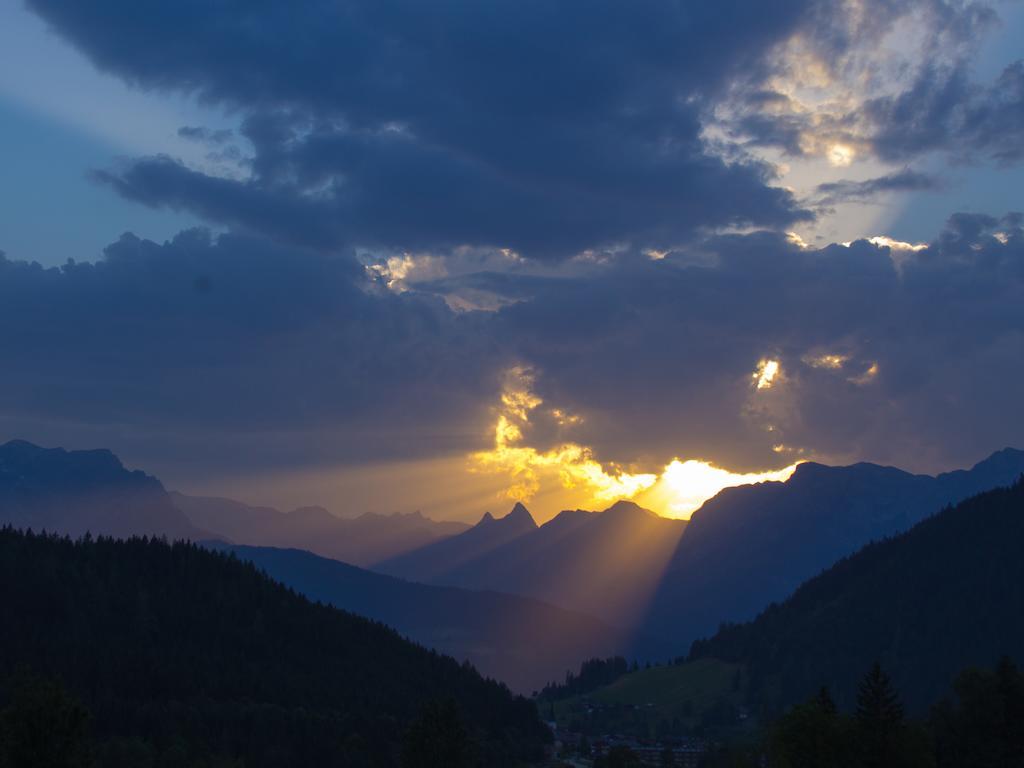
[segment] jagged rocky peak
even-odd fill
[[[525,525],[531,527],[536,527],[536,523],[532,515],[522,502],[517,502],[512,509],[502,520],[519,525]]]

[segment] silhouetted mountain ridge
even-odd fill
[[[405,514],[384,515],[373,513],[365,513],[356,517],[342,518],[319,506],[308,506],[285,512],[269,507],[252,506],[226,498],[189,496],[172,491],[172,500],[193,523],[211,532],[215,537],[237,544],[305,549],[323,556],[359,565],[364,565],[413,550],[467,530],[469,526],[462,523],[434,521],[417,512]]]
[[[537,529],[537,524],[525,506],[518,502],[508,514],[496,519],[488,510],[477,524],[462,533],[372,565],[373,569],[385,574],[427,583],[435,583],[460,586],[443,581],[443,574],[461,564],[481,558],[508,543]],[[476,589],[478,585],[467,585]]]
[[[99,766],[244,765],[254,768],[326,765],[384,768],[397,766],[403,732],[429,701],[453,698],[470,737],[476,742],[480,764],[513,767],[538,756],[547,735],[531,702],[510,695],[504,686],[484,679],[469,666],[415,645],[378,623],[308,601],[235,558],[189,545],[139,539],[120,541],[104,538],[73,542],[65,538],[23,534],[0,528],[0,603],[5,611],[0,626],[0,696],[5,696],[18,669],[29,669],[34,675],[59,677],[91,709],[100,746]]]
[[[532,597],[599,617],[617,626],[632,626],[643,611],[651,593],[687,522],[665,518],[630,501],[619,501],[602,512],[564,511],[538,528],[524,505],[518,504],[507,516],[440,543],[374,566],[375,570],[433,584],[495,590]],[[503,537],[494,536],[489,530],[516,518],[518,524]],[[488,533],[475,533],[480,528]]]
[[[919,712],[946,692],[954,676],[967,665],[992,666],[1004,653],[1020,661],[1024,658],[1024,559],[1019,555],[1024,541],[1024,478],[1011,487],[987,491],[931,516],[901,535],[869,545],[800,586],[784,603],[770,606],[752,622],[725,627],[709,639],[694,643],[691,658],[712,657],[746,665],[751,695],[758,704],[776,708],[806,699],[822,685],[828,685],[841,704],[852,704],[861,674],[876,660],[880,661],[912,708]],[[999,458],[1000,471],[1015,468]]]
[[[632,633],[614,628],[588,615],[559,608],[530,598],[493,592],[425,585],[375,573],[299,550],[211,544],[214,548],[233,552],[242,559],[251,561],[275,579],[314,599],[387,624],[415,641],[459,659],[467,658],[484,674],[503,681],[519,692],[532,692],[578,665],[579,659],[623,654],[641,658],[662,658],[670,653],[669,645],[632,637]]]
[[[173,538],[206,538],[210,534],[193,524],[174,506],[159,480],[139,470],[128,471],[114,454],[104,449],[67,451],[61,448],[46,449],[19,439],[0,446],[0,521],[16,527],[58,532],[78,536],[87,532],[119,536],[142,535],[163,535]]]
[[[646,631],[687,643],[714,630],[721,622],[747,620],[771,602],[785,598],[802,582],[871,541],[900,533],[947,505],[993,487],[1012,483],[1024,470],[1024,452],[1005,448],[970,468],[933,476],[911,474],[898,469],[865,463],[838,468],[810,462],[799,465],[787,483],[771,482],[725,489],[694,513],[652,601],[649,614],[640,624]]]

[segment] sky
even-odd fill
[[[1024,446],[1024,407],[1017,393],[1024,369],[1024,3],[947,0],[726,0],[722,2],[491,0],[479,3],[360,0],[176,2],[0,0],[0,44],[10,65],[0,68],[0,361],[0,436],[74,448],[107,447],[177,489],[287,507],[320,503],[339,513],[421,511],[436,518],[472,520],[523,499],[542,521],[563,508],[599,508],[629,497],[666,515],[685,516],[723,485],[786,477],[798,461],[872,461],[930,473],[970,465],[1005,445]]]

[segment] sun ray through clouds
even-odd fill
[[[746,473],[736,473],[705,460],[674,458],[658,471],[640,472],[611,463],[600,463],[593,448],[571,440],[557,440],[552,447],[541,449],[529,444],[527,434],[541,421],[547,420],[561,428],[580,425],[584,419],[561,408],[544,408],[544,400],[534,392],[535,371],[524,367],[514,367],[507,372],[493,428],[493,447],[473,453],[468,460],[471,472],[504,475],[508,481],[501,495],[509,499],[528,501],[551,483],[574,491],[589,503],[606,504],[618,499],[635,499],[665,516],[687,518],[707,500],[728,487],[767,481],[786,481],[795,469],[797,462],[781,469]],[[779,372],[778,361],[762,360],[755,375],[755,386],[760,389],[770,387]]]

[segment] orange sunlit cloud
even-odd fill
[[[779,361],[768,359],[761,359],[758,363],[756,369],[752,375],[752,378],[758,390],[770,388],[773,385],[781,370]]]
[[[565,489],[579,489],[587,494],[588,499],[610,501],[620,498],[630,498],[656,482],[657,474],[632,474],[615,467],[608,471],[594,458],[592,448],[568,440],[547,451],[540,451],[524,443],[524,433],[534,412],[543,404],[543,400],[532,392],[533,374],[526,369],[517,367],[509,370],[494,430],[494,445],[490,450],[473,453],[470,458],[470,467],[472,471],[507,474],[511,482],[504,492],[508,498],[527,501],[538,492],[545,476],[555,476]],[[560,409],[553,409],[547,414],[561,426],[579,424],[581,419]]]
[[[603,464],[596,459],[592,448],[574,441],[565,441],[548,450],[540,450],[527,444],[525,434],[535,414],[542,413],[560,426],[576,426],[582,419],[561,409],[542,410],[544,401],[533,392],[534,375],[530,370],[516,367],[508,372],[493,430],[493,448],[470,455],[470,470],[474,472],[507,475],[508,483],[502,494],[509,499],[527,501],[537,494],[546,482],[555,482],[580,494],[579,502],[607,503],[619,499],[636,497],[640,502],[666,516],[687,518],[707,500],[728,487],[773,480],[784,481],[794,472],[796,463],[782,469],[756,473],[735,473],[702,460],[675,458],[658,473],[632,473],[614,465]],[[762,361],[760,376],[767,377],[768,387],[779,370],[775,361]]]

